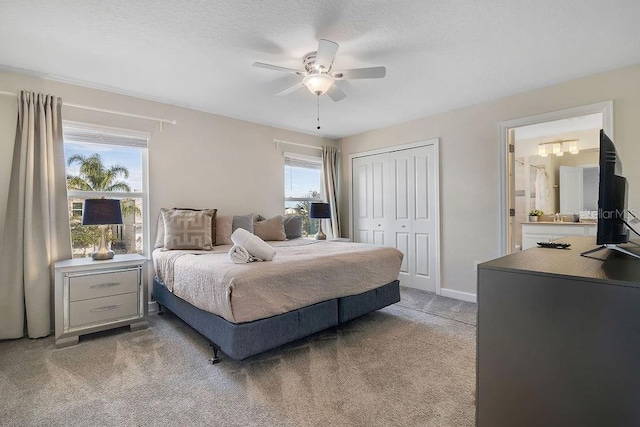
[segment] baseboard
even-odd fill
[[[148,312],[150,313],[157,312],[160,310],[156,301],[149,301],[148,304]]]
[[[468,302],[477,303],[477,296],[476,294],[459,291],[445,288],[441,288],[441,296],[460,300]]]

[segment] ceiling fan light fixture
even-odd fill
[[[317,95],[321,95],[327,92],[334,82],[333,78],[327,74],[323,73],[319,73],[315,74],[311,74],[303,79],[303,84],[308,88],[310,92]]]

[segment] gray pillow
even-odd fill
[[[238,228],[242,228],[251,233],[253,233],[253,214],[246,214],[248,215],[233,216],[232,227],[232,232]]]
[[[296,215],[289,216],[284,216],[284,226],[285,232],[287,239],[291,239],[298,238],[302,237],[302,216]]]

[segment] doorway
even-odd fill
[[[588,168],[597,164],[598,131],[602,128],[609,136],[613,137],[613,105],[612,101],[508,121],[500,124],[501,150],[501,253],[505,255],[530,247],[532,242],[555,236],[543,227],[534,228],[536,233],[544,231],[544,235],[523,236],[523,224],[526,231],[532,229],[528,214],[532,211],[544,211],[540,225],[557,221],[577,222],[580,216],[593,209],[593,200],[598,198],[589,188],[593,183],[593,169]],[[595,232],[595,227],[585,227],[585,233]],[[586,182],[588,192],[580,191]]]

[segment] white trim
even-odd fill
[[[404,150],[435,144],[437,145],[439,141],[439,138],[431,138],[433,139],[419,141],[400,145],[383,148],[362,152],[349,154],[349,158],[350,162],[354,158],[387,153]]]
[[[149,197],[149,172],[148,145],[132,147],[140,150],[141,156],[142,192],[122,192],[67,190],[67,198],[73,197],[82,198],[96,198],[100,197],[121,199],[126,198],[142,199],[143,241],[143,255],[150,260],[153,249],[151,245],[151,219]],[[63,121],[63,129],[66,127],[78,129],[84,129],[96,131],[124,137],[136,137],[150,139],[151,133],[118,128],[85,123],[70,121]],[[106,144],[116,146],[120,144]]]
[[[477,295],[472,293],[464,292],[451,289],[447,288],[441,288],[441,296],[455,299],[473,303],[477,303]]]
[[[124,137],[129,137],[146,138],[147,140],[151,138],[151,133],[149,132],[106,126],[89,123],[66,120],[63,120],[63,128],[84,129],[94,131],[107,133],[111,135],[123,136]]]
[[[283,157],[291,158],[296,159],[302,160],[318,164],[318,165],[322,166],[322,157],[318,157],[300,154],[296,153],[288,152],[283,152]]]
[[[570,118],[573,117],[601,113],[603,118],[603,128],[608,136],[614,139],[613,114],[613,100],[603,102],[526,117],[500,122],[498,127],[500,146],[499,153],[500,175],[499,222],[500,229],[499,236],[500,255],[507,255],[509,252],[508,241],[509,214],[508,177],[507,178],[508,170],[507,163],[509,158],[507,134],[509,129],[524,126]]]
[[[436,278],[436,288],[435,293],[441,296],[441,254],[442,248],[440,222],[441,211],[440,210],[440,194],[439,171],[440,158],[439,151],[439,137],[426,140],[420,141],[368,151],[350,154],[348,166],[349,186],[349,238],[352,239],[354,235],[353,230],[353,178],[352,167],[354,159],[373,155],[382,154],[411,149],[425,146],[434,145],[435,157],[434,167],[435,169],[435,187],[436,191],[435,198],[435,210],[436,214],[435,223],[435,230],[437,235],[436,268],[435,274]]]
[[[67,196],[70,197],[90,199],[101,198],[101,197],[118,199],[133,198],[144,198],[144,192],[132,192],[110,191],[95,191],[73,190],[67,190]],[[143,164],[143,169],[142,173],[145,173]]]
[[[148,314],[160,312],[159,311],[159,306],[157,302],[155,301],[150,301],[152,300],[148,301]]]

